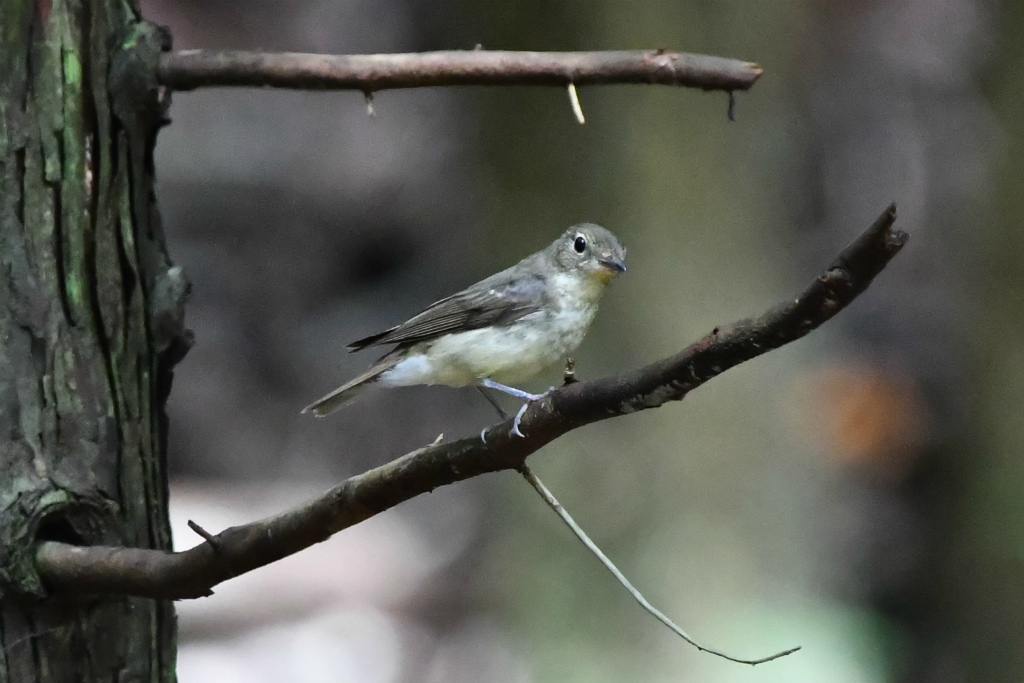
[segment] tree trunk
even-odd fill
[[[166,422],[164,403],[170,388],[171,368],[189,346],[182,320],[187,283],[167,255],[153,193],[152,147],[167,104],[154,78],[158,53],[169,47],[167,33],[139,21],[137,8],[127,0],[1,0],[0,5],[0,429],[0,683],[87,681],[174,681],[175,621],[171,603],[140,599],[103,599],[50,595],[34,570],[33,549],[37,539],[169,549],[165,458]]]

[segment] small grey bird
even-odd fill
[[[571,227],[545,249],[527,257],[515,265],[435,303],[402,324],[354,342],[346,347],[350,352],[377,345],[397,344],[368,370],[302,410],[322,417],[330,414],[370,386],[393,387],[426,384],[441,384],[456,387],[473,385],[498,390],[526,401],[514,420],[513,433],[523,437],[518,425],[530,402],[540,399],[544,394],[532,394],[503,384],[531,378],[570,354],[580,345],[596,312],[600,298],[607,284],[619,273],[626,270],[624,262],[626,251],[616,236],[601,226],[587,223]]]

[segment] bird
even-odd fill
[[[549,245],[506,269],[437,302],[401,324],[350,343],[345,349],[351,353],[374,346],[395,345],[366,371],[306,407],[302,412],[324,418],[372,386],[387,388],[426,384],[495,389],[524,401],[513,422],[512,433],[523,438],[519,422],[530,404],[544,397],[509,385],[532,378],[576,350],[582,342],[594,317],[606,286],[625,270],[626,248],[612,232],[592,222],[570,227]]]

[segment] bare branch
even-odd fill
[[[190,90],[202,87],[237,86],[300,89],[350,89],[368,93],[386,89],[465,85],[541,85],[566,87],[572,82],[578,86],[602,84],[657,84],[729,91],[750,89],[763,70],[755,63],[718,57],[665,51],[525,52],[479,50],[367,55],[338,55],[207,50],[169,52],[161,56],[158,71],[158,82],[175,90]]]
[[[567,432],[590,423],[659,406],[685,397],[689,392],[727,369],[800,338],[831,318],[862,293],[904,245],[909,236],[893,228],[896,206],[891,206],[797,297],[759,316],[716,329],[676,355],[617,376],[565,385],[532,404],[520,424],[527,438],[511,437],[509,420],[489,430],[486,444],[478,436],[424,447],[381,466],[346,480],[319,498],[297,508],[263,520],[228,529],[216,535],[219,550],[210,541],[179,553],[137,548],[83,547],[54,542],[40,542],[36,553],[37,571],[51,589],[77,594],[102,593],[178,599],[204,596],[214,585],[297,552],[400,503],[439,487],[490,472],[520,468],[530,454]]]
[[[791,648],[757,659],[742,659],[703,645],[697,642],[663,613],[652,605],[633,585],[589,537],[541,481],[524,463],[519,469],[520,473],[541,497],[548,506],[558,515],[571,531],[645,610],[668,628],[697,649],[730,661],[743,664],[756,665],[769,662],[792,654],[800,650],[800,646]]]

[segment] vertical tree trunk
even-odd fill
[[[169,549],[165,455],[166,421],[163,406],[170,387],[171,369],[189,345],[182,323],[187,284],[167,256],[153,194],[152,150],[166,104],[155,82],[155,60],[170,40],[163,32],[139,21],[137,8],[127,0],[1,0],[0,5],[0,429],[0,683],[87,681],[174,681],[175,625],[171,603],[138,599],[70,599],[48,594],[34,570],[33,546],[37,538]]]

